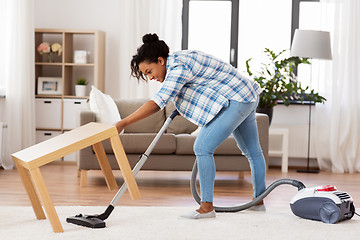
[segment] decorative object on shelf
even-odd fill
[[[303,88],[297,80],[297,77],[294,72],[298,65],[302,63],[306,64],[310,64],[307,58],[293,57],[280,59],[280,56],[287,50],[283,50],[278,53],[276,53],[267,48],[263,51],[267,54],[269,62],[263,63],[260,73],[259,71],[255,77],[251,71],[249,63],[251,58],[246,61],[246,67],[248,75],[253,77],[256,82],[258,82],[263,91],[260,95],[258,107],[257,111],[268,114],[269,118],[271,124],[273,108],[280,100],[287,106],[293,101],[298,101],[302,102],[305,100],[309,100],[313,102],[318,102],[323,103],[326,99],[307,87]],[[305,91],[311,91],[308,93]]]
[[[47,54],[49,54],[51,50],[50,45],[48,42],[44,42],[42,43],[37,47],[37,51],[38,51],[40,55]]]
[[[78,50],[74,51],[74,63],[82,64],[86,64],[87,62],[87,58],[88,54],[87,51],[83,50]]]
[[[75,95],[78,97],[85,97],[86,95],[86,91],[87,83],[88,83],[86,79],[84,78],[78,78],[76,82],[75,89]]]
[[[37,48],[38,53],[41,55],[47,55],[48,57],[48,61],[50,62],[54,62],[54,55],[56,55],[56,54],[60,56],[62,53],[62,48],[61,44],[57,43],[53,43],[51,46],[48,42],[42,42]]]
[[[330,39],[330,33],[324,31],[304,30],[296,29],[295,32],[293,42],[292,41],[291,54],[293,56],[297,56],[304,57],[312,59],[320,59],[331,60],[332,58]],[[308,143],[307,164],[307,168],[297,170],[297,172],[308,173],[318,173],[318,170],[309,170],[310,154],[310,145],[311,123],[311,104],[309,105],[308,136]],[[312,65],[310,65],[310,89],[312,82]]]
[[[62,47],[59,43],[55,43],[51,45],[51,52],[56,53],[59,55],[63,54],[62,53]]]
[[[37,90],[38,94],[51,95],[61,95],[62,93],[62,78],[56,77],[38,77],[37,85],[38,83]]]

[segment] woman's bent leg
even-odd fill
[[[240,125],[233,133],[238,145],[247,158],[250,164],[253,187],[254,198],[255,198],[265,191],[266,187],[265,181],[266,171],[266,165],[265,161],[260,144],[259,140],[257,127],[256,120],[255,111],[253,111]]]

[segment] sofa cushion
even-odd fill
[[[161,128],[165,121],[165,115],[164,110],[161,110],[156,113],[144,119],[132,124],[125,128],[124,134],[125,133],[157,133]],[[140,107],[146,102],[149,100],[147,99],[130,100],[120,99],[122,100],[117,100],[115,101],[119,110],[120,114],[123,119],[128,116],[135,111]]]
[[[189,134],[195,131],[198,127],[198,126],[192,123],[183,117],[179,115],[178,116],[174,118],[174,119],[169,126],[166,132],[169,133],[179,134],[183,134],[184,133]],[[169,102],[165,109],[166,118],[168,118],[172,113],[175,109],[173,102]]]
[[[134,133],[128,134],[121,134],[119,135],[126,154],[141,154],[145,152],[156,135],[155,133],[148,133],[144,134]],[[176,149],[176,140],[174,134],[164,134],[156,145],[152,153],[155,154],[174,154]],[[106,154],[114,154],[112,149],[109,141],[104,141],[103,144]]]
[[[192,155],[194,154],[193,147],[194,143],[196,139],[196,136],[187,134],[179,134],[177,135],[176,136],[176,143],[177,147],[176,150],[176,154],[187,155],[191,154]],[[216,148],[215,155],[243,155],[238,147],[236,142],[233,136],[229,136],[217,149]]]

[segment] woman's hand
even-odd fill
[[[120,120],[122,121],[119,121],[114,124],[117,129],[118,133],[121,133],[126,126],[124,122],[124,120]]]
[[[136,111],[120,121],[114,124],[116,127],[119,133],[126,127],[131,124],[132,124],[149,116],[155,113],[160,110],[160,109],[156,103],[154,101],[150,100],[144,104],[138,109]]]

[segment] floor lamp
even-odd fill
[[[304,30],[296,29],[295,32],[291,48],[291,56],[295,56],[300,57],[314,59],[322,59],[331,60],[332,58],[330,40],[330,33],[324,31]],[[297,170],[297,172],[310,173],[318,173],[318,170],[310,170],[310,150],[311,116],[311,101],[309,105],[308,140],[307,167],[308,168]],[[312,64],[310,64],[310,81],[309,88],[311,91],[312,75]]]

